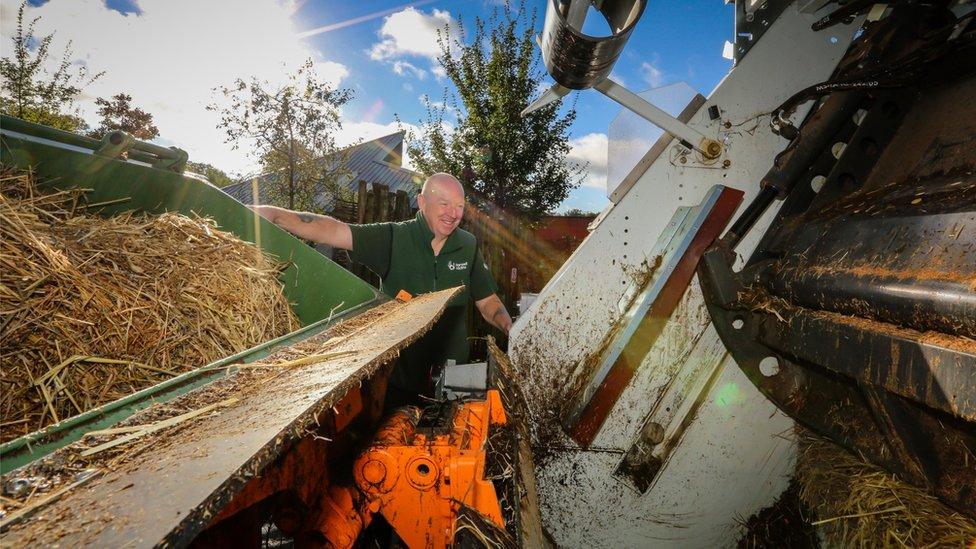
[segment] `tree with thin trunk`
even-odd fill
[[[475,18],[474,33],[468,42],[463,32],[451,34],[445,29],[438,35],[442,53],[437,59],[455,90],[445,90],[445,101],[436,107],[428,100],[426,122],[408,152],[413,162],[424,173],[443,171],[458,175],[468,190],[483,202],[520,216],[535,219],[557,207],[581,181],[582,166],[566,163],[569,150],[569,129],[577,114],[572,107],[561,112],[558,103],[547,106],[523,118],[520,113],[541,91],[545,75],[534,41],[536,11],[528,12],[523,2],[514,13],[510,7],[496,8],[488,21]]]
[[[323,211],[322,197],[327,194],[337,195],[343,178],[349,174],[345,158],[336,145],[335,136],[342,126],[339,109],[352,98],[352,90],[334,88],[316,78],[313,61],[309,59],[283,85],[275,86],[253,77],[247,80],[238,79],[233,85],[216,90],[229,101],[224,107],[212,103],[207,109],[219,112],[221,116],[219,125],[234,148],[251,147],[262,168],[259,184],[266,203],[307,211]]]
[[[78,114],[75,102],[82,89],[101,77],[105,73],[101,72],[90,76],[85,65],[77,66],[72,63],[71,42],[67,45],[60,61],[54,66],[50,50],[54,37],[54,33],[38,38],[34,33],[39,17],[25,22],[25,11],[28,4],[25,0],[18,9],[16,32],[12,38],[13,44],[12,57],[3,57],[0,61],[0,112],[29,121],[47,125],[67,131],[83,131],[88,126]]]

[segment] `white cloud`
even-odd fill
[[[607,175],[608,135],[601,133],[592,133],[570,140],[571,149],[568,155],[567,160],[578,165],[586,164],[583,182],[583,186],[601,189],[606,189]]]
[[[656,58],[650,62],[644,62],[641,64],[640,71],[646,83],[653,88],[661,86],[664,82],[664,73],[657,65],[660,61]]]
[[[83,116],[94,122],[92,97],[107,97],[124,91],[132,96],[134,105],[151,112],[163,138],[188,151],[192,160],[208,162],[228,171],[239,172],[253,170],[254,159],[247,157],[246,146],[236,152],[223,142],[223,134],[215,128],[220,116],[204,109],[213,99],[212,88],[232,84],[236,78],[256,77],[279,85],[309,57],[316,59],[315,68],[321,80],[337,85],[350,74],[343,64],[322,58],[313,48],[298,37],[291,19],[295,3],[249,2],[245,10],[237,0],[140,0],[141,15],[124,15],[105,7],[103,0],[52,0],[40,6],[28,8],[25,18],[41,17],[36,28],[37,36],[56,33],[52,51],[57,59],[70,39],[76,57],[93,72],[106,71],[106,75],[86,89],[80,105]],[[2,0],[2,42],[5,48],[10,42],[10,19],[15,17],[19,0]]]
[[[427,72],[406,61],[398,61],[393,62],[393,71],[398,75],[404,75],[413,76],[421,80],[426,79]]]
[[[325,83],[332,87],[338,87],[344,79],[349,76],[349,71],[347,67],[341,63],[330,61],[318,61],[314,63],[314,69],[320,81]]]
[[[441,65],[437,64],[436,65],[432,65],[431,70],[432,74],[439,80],[446,78],[446,71]]]
[[[457,28],[454,20],[448,11],[435,9],[428,15],[411,6],[403,10],[386,17],[379,33],[382,40],[371,47],[370,57],[375,60],[388,60],[405,55],[416,55],[434,59],[442,51],[437,40],[439,31],[443,32],[445,25],[449,26],[451,34],[456,36]]]

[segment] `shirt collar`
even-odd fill
[[[431,230],[425,218],[420,210],[418,210],[415,217],[423,242],[427,244],[429,249],[430,244],[434,237],[434,233]],[[459,232],[460,228],[456,228],[448,237],[441,250],[441,253],[448,252],[453,252],[462,247],[462,241]]]

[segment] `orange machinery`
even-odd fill
[[[485,449],[490,427],[506,423],[506,416],[497,390],[488,390],[485,400],[456,403],[446,408],[446,420],[418,428],[421,420],[421,410],[415,407],[398,408],[380,427],[371,446],[358,457],[353,466],[354,486],[331,486],[315,527],[331,546],[340,548],[351,547],[376,512],[384,517],[409,548],[446,547],[452,543],[461,506],[466,506],[478,512],[498,527],[504,529],[504,523],[495,489],[491,481],[485,478]]]
[[[258,476],[243,479],[246,485],[215,515],[207,529],[195,538],[192,547],[261,547],[262,524],[269,517],[283,535],[293,540],[296,547],[352,547],[376,514],[381,514],[409,548],[452,546],[462,505],[471,509],[499,528],[505,526],[495,488],[485,477],[486,445],[491,429],[508,422],[498,390],[488,390],[483,400],[464,400],[440,403],[422,411],[415,407],[400,408],[381,421],[385,381],[381,377],[352,388],[341,401],[321,415],[318,426]]]

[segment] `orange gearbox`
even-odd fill
[[[500,528],[505,526],[494,485],[485,476],[486,445],[490,427],[507,423],[499,392],[488,390],[485,400],[447,403],[439,408],[428,408],[423,418],[419,407],[404,407],[394,412],[378,430],[374,442],[354,463],[353,470],[358,494],[347,488],[334,489],[327,503],[329,509],[318,527],[334,547],[351,547],[359,531],[369,523],[372,514],[381,513],[409,548],[446,547],[453,542],[460,507],[464,505],[478,512]]]

